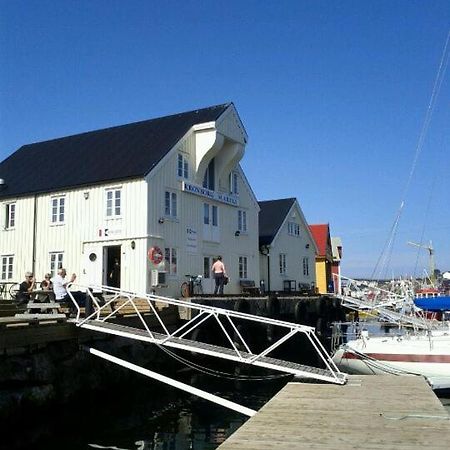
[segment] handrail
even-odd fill
[[[76,322],[79,327],[88,326],[97,322],[103,323],[114,317],[127,303],[132,306],[150,341],[158,345],[173,345],[177,342],[181,342],[186,345],[185,337],[211,318],[218,323],[223,335],[238,359],[250,363],[260,363],[266,356],[292,337],[298,334],[304,334],[319,356],[324,366],[329,373],[327,380],[340,384],[346,383],[346,376],[340,372],[315,334],[313,327],[289,322],[271,318],[258,316],[213,306],[199,304],[147,293],[135,293],[106,286],[91,286],[87,287],[73,283],[69,286],[68,294],[77,309]],[[280,328],[285,330],[280,338],[261,351],[257,352],[253,351],[250,344],[238,330],[235,321],[248,321]],[[155,304],[157,302],[163,305],[181,306],[192,310],[197,313],[191,315],[191,319],[174,330],[169,331]],[[92,300],[94,311],[86,317],[81,318],[81,309],[71,292],[73,289],[86,291],[86,295]],[[155,317],[163,331],[162,335],[151,330],[144,316],[135,303],[136,299],[144,300]],[[106,296],[113,296],[101,306],[92,291],[100,291]],[[126,301],[121,305],[115,306],[117,299],[123,299]],[[102,317],[102,311],[107,311],[109,308],[108,314]],[[316,378],[320,376],[311,373],[311,377]],[[192,351],[201,351],[193,346]],[[241,345],[246,351],[240,350]],[[290,369],[289,373],[296,373]]]

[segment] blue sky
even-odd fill
[[[18,149],[20,145],[227,102],[234,101],[250,138],[242,164],[258,200],[297,197],[309,223],[330,223],[332,235],[342,237],[344,249],[343,273],[349,276],[368,276],[372,273],[395,218],[411,167],[450,25],[450,1],[362,1],[136,1],[0,0],[0,161]],[[450,270],[450,235],[449,80],[448,73],[442,84],[396,236],[387,275],[421,273],[428,265],[427,252],[406,245],[406,241],[433,241],[438,269]]]

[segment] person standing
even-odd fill
[[[70,313],[75,313],[75,306],[72,301],[67,291],[67,285],[74,282],[76,278],[76,274],[74,272],[69,280],[66,280],[66,269],[62,268],[58,270],[57,275],[51,279],[53,286],[53,291],[57,302],[63,302],[67,303],[69,307]],[[75,291],[70,291],[73,297],[79,306],[85,306],[85,296],[81,292]]]
[[[215,284],[214,295],[218,294],[223,295],[225,276],[226,278],[226,271],[225,266],[222,261],[222,257],[219,255],[216,260],[212,265],[211,270],[215,279]]]

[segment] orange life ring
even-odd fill
[[[157,265],[161,263],[163,259],[163,253],[161,249],[159,247],[155,246],[156,247],[151,247],[148,251],[148,256],[150,260],[153,264]]]

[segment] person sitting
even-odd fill
[[[31,297],[31,293],[35,286],[35,280],[32,272],[25,272],[25,280],[20,284],[18,293],[17,294],[17,302],[18,306],[26,305],[30,301]]]
[[[42,282],[41,280],[40,286],[42,291],[47,291],[44,293],[42,293],[38,295],[38,300],[42,302],[49,301],[53,301],[55,297],[54,298],[53,288],[53,284],[51,280],[51,275],[50,273],[46,273]]]
[[[76,278],[76,274],[74,272],[69,280],[66,280],[66,269],[62,268],[58,270],[57,275],[51,279],[53,285],[53,289],[55,296],[56,301],[59,303],[65,303],[69,306],[70,314],[74,314],[76,311],[76,307],[68,293],[67,289],[67,285],[74,282]],[[84,306],[85,302],[85,298],[84,294],[78,291],[71,291],[71,294],[78,305],[79,306]]]

